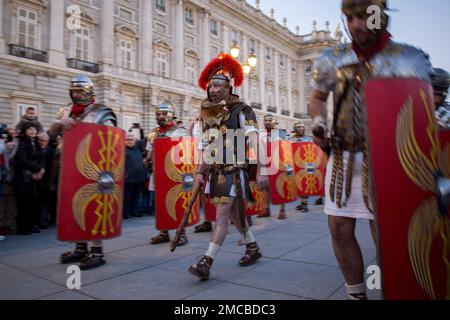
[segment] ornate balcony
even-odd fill
[[[262,110],[262,104],[258,103],[251,103],[251,107],[254,109]]]
[[[43,51],[14,44],[10,44],[9,47],[9,54],[15,56],[25,58],[42,62],[46,62],[47,60],[47,52]]]
[[[71,59],[67,59],[68,63],[68,67],[71,68],[89,72],[94,73],[98,73],[99,71],[99,65],[96,63],[89,62],[77,59],[69,58]]]
[[[268,106],[267,109],[268,112],[273,113],[277,113],[277,109],[276,107]]]

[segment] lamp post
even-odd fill
[[[248,56],[246,62],[241,65],[245,76],[248,76],[255,68],[258,62],[258,60],[256,54],[252,51]],[[230,49],[230,53],[232,57],[236,59],[239,57],[240,53],[240,49],[237,43],[234,43],[232,47]]]

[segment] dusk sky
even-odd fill
[[[407,43],[419,47],[429,54],[433,65],[450,71],[450,0],[390,0],[387,5],[396,11],[390,12],[391,20],[389,30],[393,35],[395,41]],[[345,33],[341,20],[340,8],[341,0],[260,0],[260,8],[268,16],[271,8],[275,8],[275,18],[280,24],[286,16],[288,20],[288,26],[294,33],[296,26],[300,26],[301,34],[310,33],[312,29],[312,21],[317,20],[318,29],[325,29],[325,22],[330,21],[332,34],[336,29],[337,25],[341,22],[341,30]],[[255,5],[255,0],[248,0],[248,4]]]

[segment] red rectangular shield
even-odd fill
[[[325,153],[317,145],[312,142],[297,142],[292,144],[294,156],[295,175],[295,179],[297,190],[297,194],[299,197],[320,196],[324,196],[324,188],[327,158]]]
[[[263,213],[265,208],[264,194],[259,189],[255,182],[251,182],[250,185],[250,190],[255,201],[252,203],[246,202],[245,211],[245,215],[250,216],[257,215]]]
[[[277,141],[273,142],[268,142],[268,150],[272,150],[270,158],[271,167],[275,167],[277,169],[275,174],[269,176],[269,181],[271,193],[271,201],[273,205],[280,205],[296,201],[297,197],[297,193],[295,185],[295,180],[294,161],[292,147],[292,143],[288,141]]]
[[[206,196],[206,195],[203,191],[202,195],[203,199],[203,206],[204,210],[205,220],[211,222],[215,222],[216,220],[216,206],[213,202],[211,198]],[[205,183],[205,187],[208,183],[208,180],[210,179],[207,179]]]
[[[155,186],[156,228],[159,230],[176,230],[181,222],[185,211],[188,207],[190,200],[193,196],[194,176],[197,170],[197,166],[194,160],[194,150],[195,144],[193,138],[186,137],[181,139],[161,138],[156,138],[154,145],[154,180]],[[192,226],[199,222],[199,201],[196,201],[188,221],[187,227]]]
[[[383,277],[383,291],[386,299],[401,300],[444,299],[450,297],[449,230],[449,220],[439,213],[436,194],[436,175],[440,171],[449,173],[448,162],[444,163],[439,160],[442,153],[437,136],[434,113],[433,93],[429,84],[415,79],[377,79],[369,82],[365,89],[370,139],[370,148],[376,197],[377,215],[380,237],[380,249]]]
[[[216,220],[216,206],[213,204],[211,199],[205,196],[204,197],[204,208],[205,220],[211,222],[215,222]]]
[[[125,151],[125,134],[123,130],[118,128],[86,123],[80,123],[64,134],[61,162],[58,203],[57,238],[62,241],[84,241],[108,239],[120,236],[121,232],[123,201],[124,167]]]

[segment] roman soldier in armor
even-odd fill
[[[251,107],[242,102],[233,92],[232,79],[236,88],[243,83],[243,73],[241,65],[228,54],[221,54],[207,65],[200,77],[199,84],[207,93],[208,98],[201,103],[201,117],[203,137],[201,145],[204,150],[203,162],[199,167],[196,177],[197,187],[204,184],[209,176],[208,182],[205,187],[205,193],[217,204],[216,223],[211,236],[208,250],[200,259],[189,268],[189,272],[203,280],[208,280],[212,264],[227,236],[230,218],[242,237],[241,244],[246,245],[246,253],[239,261],[240,266],[248,266],[254,263],[262,257],[259,247],[251,230],[246,223],[244,208],[244,200],[251,201],[250,181],[256,182],[260,185],[267,183],[267,178],[260,175],[256,158],[252,159],[248,150],[257,144],[258,135],[257,122],[255,114]]]
[[[305,124],[301,123],[302,122],[298,122],[294,124],[293,131],[289,139],[293,142],[312,142],[313,139],[312,136],[308,136],[305,134],[306,130],[305,128]],[[306,212],[308,212],[308,197],[301,197],[301,202],[296,208],[297,211]],[[322,196],[315,201],[315,205],[323,205],[323,201]]]
[[[355,236],[356,219],[361,218],[370,220],[375,242],[377,233],[373,211],[372,182],[370,177],[369,158],[367,139],[367,123],[363,90],[367,81],[374,78],[387,78],[391,77],[414,78],[430,82],[431,67],[428,57],[424,52],[413,47],[392,42],[388,29],[387,0],[342,0],[342,11],[346,18],[349,32],[352,38],[352,43],[325,50],[313,67],[313,84],[314,90],[310,109],[313,122],[314,142],[324,149],[331,147],[331,154],[326,176],[325,212],[329,217],[329,224],[334,250],[345,280],[349,299],[356,300],[367,299],[364,278],[364,265],[361,250]],[[368,24],[368,6],[377,5],[381,10],[381,29],[370,30]],[[333,90],[335,98],[334,115],[332,126],[327,123],[327,98]]]
[[[117,119],[115,114],[112,109],[100,104],[96,103],[95,99],[93,83],[89,77],[84,75],[77,75],[71,81],[70,92],[70,96],[73,102],[68,117],[63,117],[52,125],[49,130],[49,135],[56,141],[56,136],[63,136],[64,130],[69,130],[78,123],[90,123],[117,127]],[[63,253],[60,257],[61,264],[70,264],[78,262],[81,270],[86,270],[98,267],[103,265],[107,262],[104,258],[102,240],[93,241],[89,252],[88,242],[77,242],[74,251]]]
[[[434,74],[432,77],[432,84],[434,91],[435,104],[436,116],[438,123],[441,127],[448,128],[450,125],[450,104],[446,100],[450,84],[450,74],[446,71],[442,69],[438,68],[433,68]]]
[[[154,172],[153,161],[154,149],[153,147],[155,139],[162,138],[178,138],[185,137],[190,135],[188,130],[176,122],[175,110],[172,104],[167,101],[163,101],[155,110],[158,127],[153,130],[149,135],[147,147],[148,155],[145,162],[148,167],[152,168],[152,176]],[[169,230],[162,230],[159,234],[150,240],[150,244],[155,245],[170,242]],[[188,240],[184,231],[177,246],[181,246],[187,244]],[[150,179],[150,191],[154,191],[153,176]]]
[[[277,129],[278,123],[275,118],[273,114],[268,114],[264,116],[264,123],[265,131],[261,134],[263,143],[274,142],[282,140],[288,140],[288,134],[285,130]],[[263,192],[266,206],[265,211],[257,216],[259,218],[271,217],[270,203],[271,199],[270,194],[270,189],[268,185],[264,190],[260,190]],[[284,220],[288,217],[286,215],[285,204],[280,205],[280,209],[278,217],[279,220]]]

